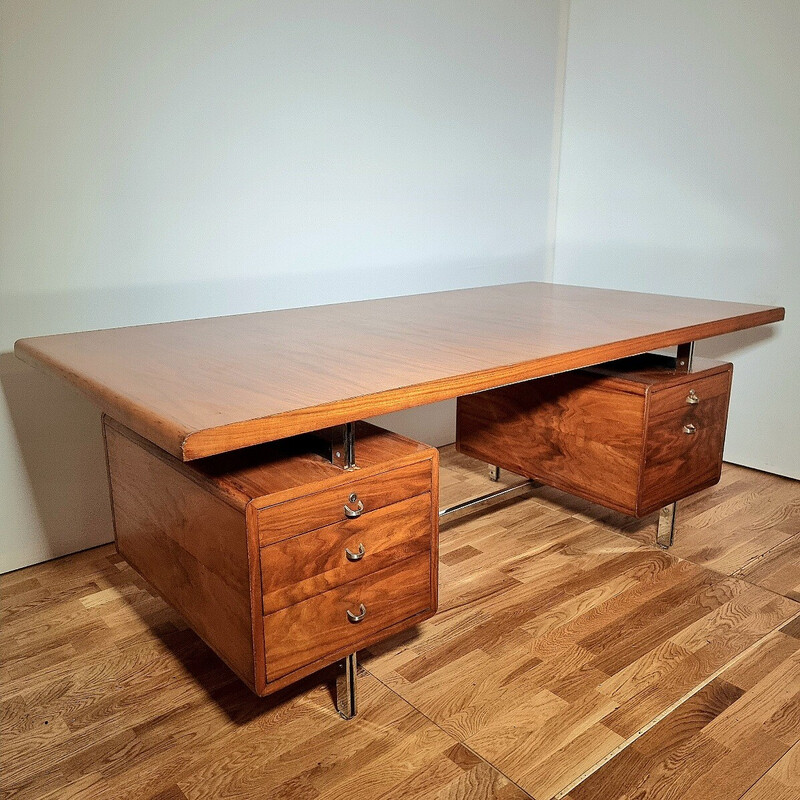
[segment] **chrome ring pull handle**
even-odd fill
[[[358,497],[356,493],[352,493],[349,497],[349,503],[358,503],[355,509],[346,504],[344,506],[344,512],[347,518],[357,518],[364,512],[364,505],[362,501],[358,500]]]
[[[700,399],[697,395],[694,389],[691,389],[686,399],[686,403],[692,405],[700,403]]]
[[[365,548],[363,543],[359,543],[358,552],[352,552],[349,548],[345,548],[345,553],[346,557],[349,561],[354,562],[361,560],[365,554]]]
[[[359,614],[353,614],[350,610],[346,610],[347,619],[352,623],[358,623],[362,621],[366,616],[367,610],[364,604],[362,603],[359,608]]]
[[[683,432],[688,435],[694,434],[696,431],[696,427],[695,425],[690,423],[691,424],[684,425],[683,428]]]

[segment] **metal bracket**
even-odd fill
[[[691,342],[678,345],[675,363],[675,371],[681,373],[686,373],[690,372],[692,368],[694,350],[695,342]]]
[[[677,501],[671,504],[662,508],[659,513],[656,540],[658,545],[663,549],[667,549],[672,546],[674,539],[675,526],[677,506]]]
[[[499,481],[500,477],[500,467],[495,465],[488,465],[488,471],[489,479],[494,482]]]
[[[348,720],[356,716],[357,712],[356,690],[357,670],[357,653],[351,653],[339,665],[339,671],[336,682],[336,705],[338,713],[343,719]]]
[[[355,442],[355,422],[350,422],[342,425],[336,426],[315,432],[314,436],[324,441],[324,454],[334,465],[346,470],[356,469]]]

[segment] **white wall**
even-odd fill
[[[697,353],[734,361],[734,381],[725,459],[800,478],[800,416],[796,404],[800,391],[800,29],[800,3],[793,0],[571,0],[554,271],[556,282],[590,285],[787,306],[785,323],[699,343]]]
[[[111,533],[98,413],[71,389],[19,363],[10,352],[17,337],[541,278],[546,234],[558,14],[558,1],[400,2],[139,0],[117,3],[100,0],[2,0],[0,31],[0,572],[109,540]],[[452,404],[394,418],[398,425],[438,443],[452,438]]]

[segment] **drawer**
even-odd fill
[[[727,395],[705,400],[704,406],[681,408],[650,420],[645,447],[645,458],[640,497],[640,516],[718,482],[721,473],[727,406]],[[695,432],[686,433],[687,427]]]
[[[432,544],[433,511],[431,494],[427,492],[362,515],[356,519],[350,519],[270,545],[260,550],[264,614],[302,601],[340,585],[380,570],[420,552],[430,552]]]
[[[692,410],[699,413],[703,411],[709,403],[716,401],[716,407],[720,406],[719,399],[723,399],[722,406],[726,409],[730,390],[732,371],[729,364],[728,369],[720,373],[709,375],[699,374],[703,377],[692,378],[687,375],[687,380],[677,385],[652,392],[650,396],[650,417],[656,417],[668,413],[680,411]],[[689,402],[690,393],[693,393],[692,400],[696,398],[697,402]]]
[[[304,666],[341,651],[355,651],[382,630],[426,611],[434,612],[431,582],[431,561],[429,552],[412,557],[379,572],[371,574],[263,617],[268,680],[274,680]],[[362,604],[366,613],[358,623],[348,620],[347,610],[359,615]]]
[[[432,470],[432,460],[426,460],[361,479],[357,478],[357,473],[349,473],[347,482],[333,488],[287,501],[259,510],[257,520],[259,542],[262,547],[305,532],[343,521],[351,521],[345,513],[345,506],[353,508],[363,507],[363,514],[420,494],[431,492]]]

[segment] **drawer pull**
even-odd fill
[[[358,623],[362,621],[366,616],[367,610],[364,604],[362,603],[359,608],[359,614],[353,614],[350,610],[346,610],[347,619],[352,623]]]
[[[694,434],[696,431],[696,427],[695,425],[690,423],[691,424],[684,425],[683,428],[683,432],[688,435]]]
[[[360,543],[357,552],[352,552],[349,548],[345,548],[345,552],[346,558],[350,561],[355,562],[360,560],[364,557],[365,553],[365,549],[363,543]]]
[[[344,506],[344,511],[347,518],[357,518],[364,512],[364,506],[362,501],[358,500],[358,497],[356,493],[352,493],[349,497],[349,503],[357,503],[356,509],[352,508],[346,504]]]
[[[691,389],[686,399],[686,403],[691,405],[698,404],[700,400],[696,393],[694,389]]]

